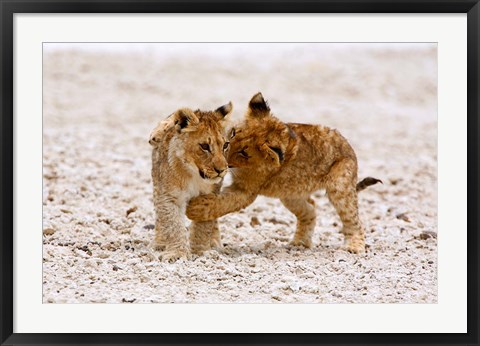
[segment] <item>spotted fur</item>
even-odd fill
[[[358,214],[358,206],[357,191],[379,181],[370,177],[357,185],[357,159],[354,151],[345,138],[337,131],[321,125],[293,124],[285,124],[271,114],[270,108],[264,100],[262,94],[258,93],[251,99],[243,123],[232,131],[231,146],[228,156],[228,162],[233,172],[233,183],[220,194],[211,194],[197,197],[192,200],[187,209],[187,216],[193,220],[202,221],[214,220],[223,215],[240,210],[253,202],[257,195],[279,198],[286,208],[297,217],[297,226],[292,245],[312,246],[312,236],[315,225],[316,215],[314,203],[310,196],[316,190],[325,189],[343,224],[342,232],[345,236],[346,250],[356,253],[365,251],[365,233]]]

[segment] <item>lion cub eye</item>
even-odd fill
[[[234,137],[236,133],[236,132],[235,128],[232,128],[230,134],[230,139]]]
[[[226,150],[229,146],[230,143],[229,142],[225,142],[223,146],[223,150]]]
[[[249,158],[249,155],[245,152],[247,151],[243,150],[239,152],[241,156],[247,159]]]
[[[210,148],[209,144],[205,143],[201,144],[200,143],[200,147],[202,148],[202,150],[209,152],[210,152]]]

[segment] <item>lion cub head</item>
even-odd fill
[[[178,110],[155,128],[151,134],[149,142],[154,148],[158,148],[162,150],[168,150],[168,160],[170,165],[174,165],[174,162],[180,162],[189,170],[192,175],[198,175],[207,182],[214,183],[218,183],[226,174],[228,170],[228,165],[225,155],[229,145],[225,135],[225,117],[232,112],[232,102],[220,107],[213,111],[192,110],[188,108],[182,108]]]
[[[274,170],[278,169],[286,162],[295,156],[297,147],[296,144],[296,135],[287,125],[272,115],[268,104],[264,99],[261,93],[257,93],[250,101],[248,107],[243,123],[231,130],[229,135],[230,143],[230,149],[228,155],[229,168],[250,168],[258,170]]]

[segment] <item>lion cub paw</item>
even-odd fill
[[[223,245],[220,240],[221,239],[212,239],[211,242],[211,248],[216,250],[218,251],[223,249]]]
[[[210,250],[211,248],[209,244],[192,244],[191,248],[191,252],[195,255],[199,256],[203,255],[203,253]]]
[[[186,216],[190,219],[194,221],[198,221],[202,222],[209,221],[212,219],[209,213],[214,206],[215,202],[214,200],[208,196],[200,196],[194,198],[190,201],[186,211]]]
[[[191,253],[188,247],[182,247],[168,248],[165,244],[153,241],[149,246],[152,257],[156,260],[160,260],[168,262],[174,262],[179,259],[191,259]]]
[[[311,239],[297,239],[295,238],[291,241],[290,241],[289,245],[295,247],[301,247],[310,248],[312,247],[312,243]]]
[[[363,238],[364,237],[351,237],[346,239],[345,244],[345,250],[351,253],[357,254],[365,252],[365,242]]]
[[[214,250],[219,251],[223,249],[223,245],[219,239],[211,239],[208,244],[198,244],[192,245],[192,253],[196,255],[200,255],[205,254],[203,253],[207,251]]]
[[[180,250],[176,249],[174,250],[170,250],[164,251],[160,253],[160,260],[167,262],[172,263],[180,259],[188,260],[191,259],[192,255],[190,251],[188,250]]]
[[[154,241],[149,244],[149,247],[152,251],[156,251],[160,252],[164,251],[166,247],[165,244],[159,243]]]

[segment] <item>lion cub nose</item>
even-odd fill
[[[218,173],[216,174],[220,174],[219,175],[225,171],[225,169],[221,169],[215,168],[215,171]]]

